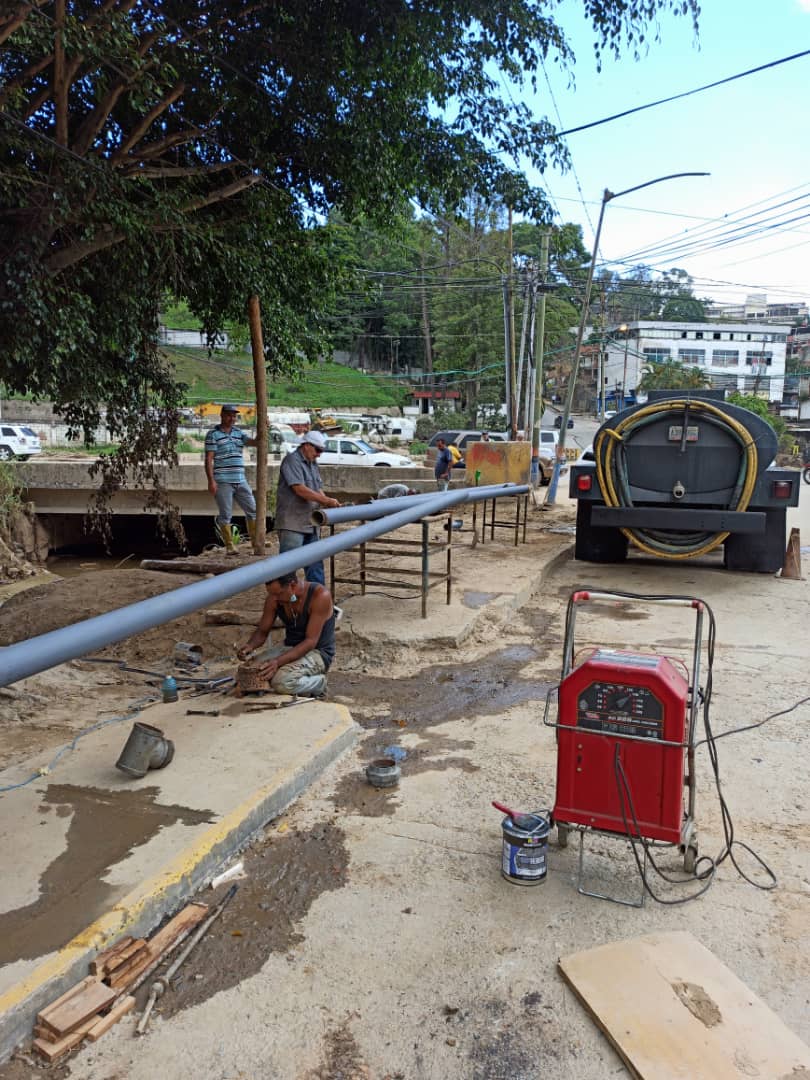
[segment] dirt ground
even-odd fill
[[[559,679],[564,608],[572,589],[582,586],[690,594],[709,600],[718,615],[713,722],[718,732],[786,707],[807,694],[805,632],[810,583],[724,573],[710,565],[677,566],[631,559],[624,568],[562,564],[539,593],[504,623],[484,621],[459,650],[407,647],[374,654],[344,638],[330,682],[330,697],[347,704],[364,732],[360,743],[280,819],[269,824],[244,855],[246,877],[231,904],[160,1003],[151,1034],[135,1043],[128,1020],[48,1075],[93,1080],[151,1080],[155,1077],[226,1080],[598,1080],[630,1074],[556,972],[559,955],[656,930],[690,929],[801,1037],[810,1042],[810,805],[807,795],[808,707],[720,744],[722,776],[738,835],[772,865],[780,887],[764,892],[743,881],[726,859],[707,895],[686,905],[627,908],[576,893],[576,847],[550,847],[548,879],[537,888],[517,888],[500,877],[500,816],[489,804],[494,797],[525,811],[548,806],[554,795],[555,735],[541,724],[545,694]],[[678,611],[661,616],[629,601],[583,621],[577,642],[689,656],[692,617]],[[595,837],[588,846],[588,884],[626,898],[638,896],[639,881],[624,843]],[[145,634],[120,653],[157,664],[177,639],[204,640],[207,656],[225,655],[238,627],[203,627],[193,622]],[[723,846],[716,795],[705,749],[698,751],[698,814],[702,852],[715,855]],[[393,743],[407,751],[398,788],[380,791],[366,784],[363,767]],[[1,1080],[24,1080],[42,1071],[25,1054],[0,1070]],[[542,550],[541,528],[567,528],[565,515],[549,524],[532,521],[534,550]],[[654,890],[669,901],[691,891],[655,879]],[[76,695],[88,692],[88,666],[75,665]],[[682,877],[677,852],[659,859],[666,872]],[[43,685],[44,716],[51,715],[56,694]],[[745,871],[764,880],[742,849],[736,849]],[[132,596],[152,583],[134,570]],[[74,588],[72,610],[82,613],[83,589]],[[6,608],[0,608],[0,634],[9,633]],[[118,697],[143,687],[134,676]],[[101,582],[93,604],[105,603]]]

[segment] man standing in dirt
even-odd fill
[[[338,507],[340,502],[324,494],[322,480],[317,464],[317,459],[327,444],[322,432],[308,430],[295,450],[285,456],[280,466],[276,505],[275,527],[279,537],[279,552],[283,553],[311,544],[319,539],[319,530],[311,523],[311,511],[317,506],[328,508]],[[321,585],[325,584],[324,564],[321,560],[306,568],[306,580]]]
[[[438,489],[445,492],[448,489],[451,477],[451,472],[453,465],[453,458],[445,440],[439,438],[436,443],[437,451],[437,456],[434,469],[434,475],[436,479]]]
[[[326,691],[326,674],[335,656],[335,614],[330,593],[323,585],[299,580],[296,573],[288,573],[266,584],[267,594],[260,622],[245,644],[236,650],[241,661],[265,644],[277,616],[285,627],[284,643],[264,648],[253,657],[259,674],[270,680],[271,687],[275,692],[320,698]]]
[[[216,525],[228,555],[236,554],[231,525],[233,501],[241,508],[245,516],[249,535],[252,541],[255,533],[256,503],[251,489],[246,480],[243,456],[244,446],[255,446],[258,441],[249,437],[246,432],[234,426],[239,413],[235,405],[226,404],[221,407],[220,424],[207,432],[205,442],[205,469],[209,491],[215,498],[218,508]]]

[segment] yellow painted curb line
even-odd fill
[[[301,763],[282,772],[272,783],[261,788],[204,833],[194,845],[180,854],[160,873],[126,896],[16,985],[0,996],[0,1018],[30,997],[43,985],[64,976],[89,948],[101,950],[134,925],[148,903],[162,892],[179,883],[220,843],[245,819],[249,817],[275,791],[294,779]],[[336,703],[329,703],[338,712],[338,720],[307,754],[306,761],[316,758],[320,751],[356,726],[347,707]]]

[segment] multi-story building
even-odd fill
[[[786,341],[791,328],[788,324],[770,324],[766,326],[749,322],[732,323],[641,321],[607,328],[604,332],[604,363],[603,376],[606,399],[618,400],[634,395],[646,363],[669,361],[705,370],[714,388],[755,394],[781,404],[784,386]]]
[[[749,294],[744,303],[735,304],[718,302],[706,304],[705,310],[708,318],[713,320],[760,321],[794,321],[808,318],[810,312],[806,303],[801,301],[768,303],[766,294]]]

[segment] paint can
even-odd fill
[[[505,879],[515,884],[524,885],[534,885],[542,882],[546,879],[549,825],[547,812],[543,811],[520,816],[520,828],[511,816],[504,817],[502,824],[502,874]]]

